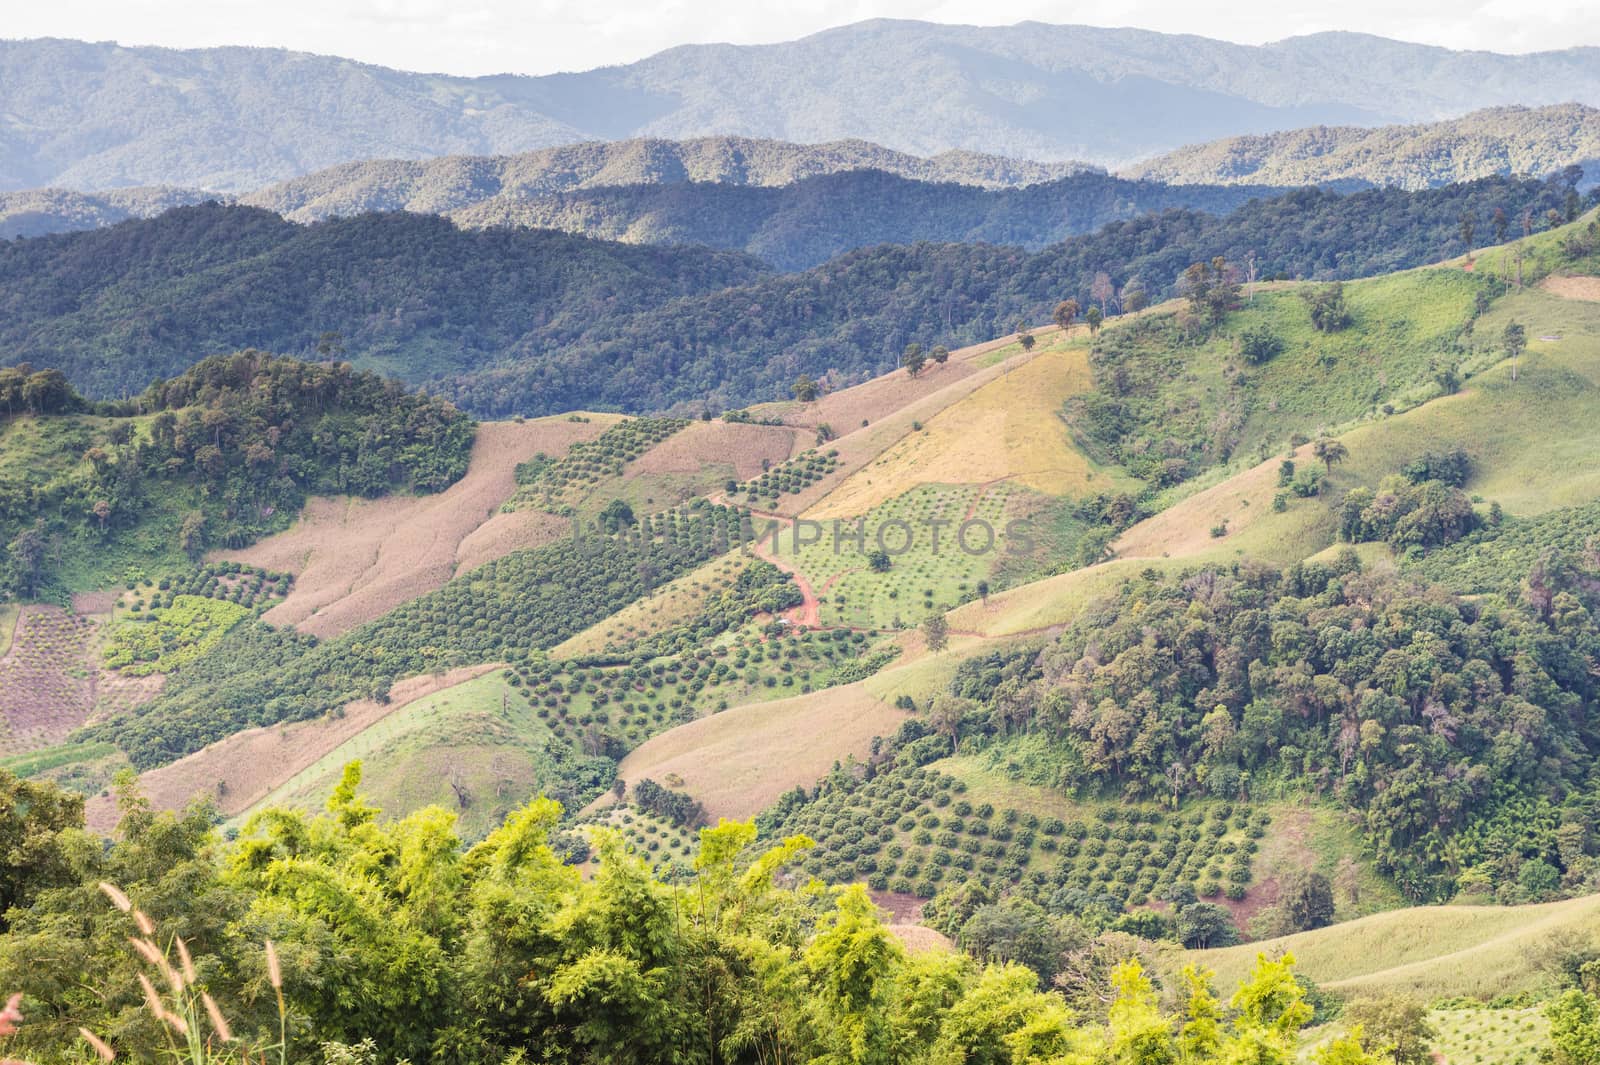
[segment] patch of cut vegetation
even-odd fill
[[[12,756],[57,744],[85,722],[93,707],[93,665],[90,647],[95,624],[86,617],[54,606],[26,605],[20,608],[9,651],[0,660],[0,756]]]
[[[1080,495],[1128,489],[1136,484],[1116,470],[1091,462],[1075,444],[1059,412],[1068,398],[1091,387],[1086,344],[1076,340],[1067,343],[1058,331],[1047,335],[1030,358],[928,419],[921,430],[913,430],[869,464],[857,470],[836,490],[806,513],[807,517],[826,519],[857,516],[922,484],[970,484],[1009,480],[1049,496]],[[986,358],[1009,357],[1004,347]]]
[[[597,414],[576,422],[564,417],[480,424],[474,437],[465,475],[442,491],[429,495],[393,494],[376,500],[330,495],[311,498],[290,528],[242,550],[222,552],[220,558],[296,575],[294,586],[285,600],[264,615],[272,625],[290,625],[323,639],[338,636],[442,585],[457,575],[516,551],[534,548],[571,532],[570,522],[536,512],[504,514],[500,508],[516,489],[515,465],[537,453],[561,454],[574,442],[598,437],[618,416]]]

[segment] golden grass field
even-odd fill
[[[1564,933],[1586,938],[1600,948],[1600,894],[1534,906],[1431,906],[1394,910],[1308,932],[1219,950],[1185,952],[1181,960],[1196,962],[1217,971],[1219,989],[1230,993],[1247,974],[1258,954],[1294,953],[1299,971],[1320,985],[1342,994],[1402,993],[1425,1001],[1457,996],[1485,998],[1539,987],[1547,977],[1536,968],[1537,948],[1549,935]]]
[[[922,432],[911,432],[859,470],[806,514],[818,520],[857,516],[924,483],[969,484],[1010,480],[1048,495],[1059,496],[1124,486],[1128,481],[1094,465],[1073,443],[1059,412],[1066,399],[1092,387],[1086,344],[1061,342],[1058,332],[1039,346],[1028,361],[1005,372],[929,419]]]
[[[870,693],[862,682],[784,699],[743,705],[677,727],[645,742],[622,761],[618,774],[631,784],[648,777],[662,784],[670,773],[682,779],[682,789],[701,802],[712,822],[720,817],[749,818],[795,787],[814,785],[836,762],[852,755],[864,760],[873,737],[893,732],[908,715]]]

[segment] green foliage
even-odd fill
[[[175,568],[212,546],[238,547],[289,523],[311,493],[375,496],[395,491],[439,492],[464,474],[475,426],[454,407],[348,365],[308,364],[250,351],[207,359],[171,380],[158,381],[136,399],[102,406],[96,416],[65,413],[0,418],[0,434],[10,461],[0,462],[0,543],[11,545],[0,581],[0,594],[32,594],[58,583],[69,588],[99,585],[118,578],[128,566]],[[58,541],[47,556],[28,547],[30,537]]]
[[[355,698],[386,698],[390,685],[399,678],[521,655],[531,649],[552,647],[587,626],[593,618],[610,615],[659,585],[722,553],[747,533],[738,511],[702,503],[659,515],[617,535],[577,537],[503,557],[338,638],[321,643],[252,621],[236,625],[214,650],[171,676],[160,699],[84,731],[85,737],[114,739],[141,769],[165,763],[246,727],[310,718],[336,710]]]
[[[214,599],[185,595],[176,597],[170,604],[150,611],[143,620],[122,620],[111,631],[104,652],[105,665],[131,676],[145,676],[155,673],[168,673],[214,650],[228,630],[251,613],[245,606]]]
[[[769,508],[775,506],[780,495],[798,493],[839,468],[837,449],[819,452],[812,448],[763,473],[758,477],[742,483],[734,483],[729,492],[730,497],[742,496],[744,504],[752,506],[763,503]]]
[[[1573,665],[1600,650],[1600,628],[1578,601],[1563,601],[1559,629],[1534,610],[1463,601],[1396,578],[1361,574],[1349,558],[1332,567],[1304,563],[1282,573],[1255,566],[1202,570],[1175,578],[1148,572],[1085,611],[1026,671],[957,689],[991,708],[976,735],[1033,732],[1062,753],[1056,768],[1071,783],[1175,802],[1199,793],[1231,798],[1276,785],[1327,792],[1359,812],[1382,867],[1415,899],[1449,894],[1460,858],[1452,856],[1452,841],[1520,795],[1568,803],[1579,822],[1597,736],[1577,709],[1597,696],[1595,676]],[[1513,881],[1523,863],[1538,859],[1581,886],[1589,872],[1584,846],[1564,851],[1533,820],[1507,818],[1508,840],[1481,859],[1492,879]]]
[[[230,1035],[246,1048],[282,1049],[283,1059],[448,1061],[475,1065],[535,1055],[562,1062],[949,1061],[1034,1065],[1120,1060],[1177,1061],[1175,1033],[1139,963],[1123,956],[1108,966],[1109,1006],[1100,1017],[1079,1014],[1020,964],[987,964],[947,951],[909,956],[882,922],[865,889],[779,888],[777,878],[802,862],[811,841],[799,835],[764,850],[752,825],[727,821],[701,832],[699,854],[684,885],[663,883],[612,832],[597,832],[589,879],[558,857],[560,806],[537,798],[473,848],[462,850],[451,814],[434,806],[391,820],[361,795],[361,763],[351,763],[318,817],[272,808],[250,819],[234,842],[220,842],[203,807],[183,816],[155,814],[122,785],[123,822],[114,845],[85,847],[73,799],[65,823],[34,812],[28,826],[37,884],[0,939],[0,968],[22,996],[24,1023],[6,1050],[49,1062],[72,1055],[82,1025],[131,1061],[162,1057],[171,1023],[148,1009],[152,1000],[179,1014],[194,1042],[178,1060],[210,1060]],[[1288,960],[1262,961],[1222,1012],[1205,973],[1192,973],[1183,1041],[1195,1063],[1247,1060],[1288,1065],[1296,1031],[1310,1016]],[[1019,903],[971,924],[987,953],[1051,954],[1035,913]],[[161,985],[141,1000],[138,979],[149,974]]]
[[[1499,179],[1419,193],[1377,189],[1348,196],[1312,189],[1247,202],[1224,217],[1182,209],[1143,215],[1029,254],[1005,244],[1036,239],[1037,225],[1003,235],[1003,243],[881,245],[850,252],[801,274],[773,275],[750,257],[700,248],[608,244],[545,231],[509,229],[463,232],[444,219],[403,214],[368,215],[302,228],[255,209],[204,204],[110,229],[0,245],[0,284],[10,297],[0,341],[14,357],[59,367],[90,396],[121,395],[180,368],[176,353],[232,350],[248,344],[310,357],[327,331],[339,333],[348,358],[429,386],[482,416],[547,413],[580,408],[665,409],[680,401],[729,406],[786,395],[796,374],[881,372],[893,368],[909,335],[950,348],[1007,333],[1018,319],[1043,322],[1066,294],[1088,306],[1097,274],[1124,288],[1136,278],[1146,296],[1173,294],[1185,264],[1255,254],[1263,277],[1362,277],[1435,260],[1464,210],[1543,211],[1563,204],[1563,192],[1542,182]]]

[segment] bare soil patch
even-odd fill
[[[222,552],[218,556],[296,575],[290,596],[263,616],[269,623],[293,626],[323,638],[337,635],[441,586],[457,573],[516,550],[549,542],[566,531],[560,520],[519,519],[495,522],[501,505],[515,490],[515,466],[539,453],[559,455],[576,442],[596,438],[617,419],[602,414],[576,423],[563,416],[516,423],[486,423],[480,426],[467,473],[448,489],[436,495],[365,500],[321,497],[311,500],[295,527],[241,551]]]
[[[504,666],[487,664],[456,669],[446,673],[408,678],[395,684],[388,704],[363,699],[346,705],[341,715],[248,730],[229,737],[169,765],[140,774],[139,787],[157,810],[180,810],[194,798],[210,797],[224,815],[236,815],[344,742],[410,702]],[[115,828],[118,817],[113,798],[107,795],[91,797],[86,806],[86,822],[90,829],[107,835]]]
[[[775,466],[791,457],[799,449],[800,431],[788,426],[771,426],[713,421],[696,423],[672,435],[628,465],[627,476],[632,477],[659,474],[699,473],[707,465],[732,464],[735,478],[742,481],[759,476],[768,465]]]
[[[1600,277],[1576,276],[1550,276],[1540,283],[1539,287],[1559,297],[1575,300],[1590,301],[1600,301]]]

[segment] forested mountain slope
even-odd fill
[[[1344,187],[1389,186],[1416,189],[1498,175],[1547,176],[1574,165],[1586,169],[1583,189],[1600,182],[1600,111],[1575,103],[1542,108],[1506,107],[1488,109],[1441,122],[1370,128],[1324,126],[1259,135],[1232,137],[1210,143],[1191,145],[1123,169],[1128,176],[1165,182],[1240,183],[1279,185],[1328,184]]]
[[[1184,210],[1144,216],[1031,253],[1002,245],[925,243],[861,249],[806,272],[778,275],[748,256],[696,248],[629,246],[528,230],[461,231],[445,220],[404,214],[371,215],[298,227],[261,210],[201,205],[99,231],[0,244],[0,341],[19,359],[62,368],[90,396],[125,395],[203,355],[250,346],[307,356],[331,342],[353,361],[435,388],[476,412],[540,414],[585,407],[653,410],[680,404],[731,406],[784,395],[797,373],[857,375],[891,368],[908,342],[954,347],[1005,333],[1020,319],[1043,323],[1063,297],[1113,306],[1164,298],[1190,263],[1222,255],[1239,264],[1254,259],[1258,277],[1350,278],[1416,265],[1462,250],[1460,218],[1476,217],[1487,234],[1498,216],[1561,220],[1580,206],[1576,196],[1559,185],[1498,179],[1416,193],[1379,190],[1348,196],[1310,190],[1247,203],[1226,218]]]

